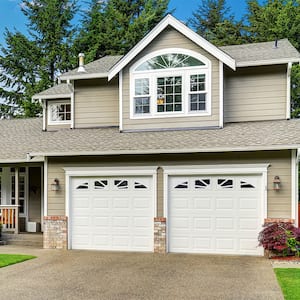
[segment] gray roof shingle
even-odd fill
[[[123,57],[119,55],[117,56],[105,56],[99,59],[89,63],[85,65],[84,66],[86,72],[78,72],[78,68],[75,69],[65,73],[60,76],[61,81],[62,80],[69,79],[76,79],[82,77],[86,77],[90,75],[96,75],[96,74],[104,76],[102,77],[107,77],[108,73],[112,66],[116,64],[116,63]]]
[[[275,41],[269,42],[253,43],[249,44],[225,46],[219,48],[236,60],[237,66],[258,65],[263,63],[267,64],[276,61],[281,61],[286,62],[293,61],[300,61],[300,54],[287,39],[282,39],[277,41],[277,47],[275,47]]]
[[[223,129],[207,130],[192,130],[132,132],[120,133],[118,128],[66,129],[44,132],[42,130],[42,119],[18,119],[14,120],[0,120],[0,134],[1,138],[0,149],[0,162],[13,162],[26,161],[26,152],[36,157],[31,161],[38,160],[42,156],[94,155],[131,154],[178,153],[244,151],[291,149],[300,148],[300,120],[286,120],[251,122],[226,124]]]
[[[35,99],[39,99],[48,98],[52,96],[57,98],[58,96],[63,97],[70,97],[72,92],[73,92],[73,88],[71,84],[63,83],[62,84],[58,84],[37,94],[36,94],[31,98]]]

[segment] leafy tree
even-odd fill
[[[288,38],[291,43],[300,51],[300,41],[299,37],[300,27],[300,0],[268,0],[261,4],[256,0],[248,1],[248,14],[247,16],[249,25],[248,26],[249,38],[251,42],[269,41],[273,41],[277,39]],[[292,108],[291,106],[292,117],[300,117],[300,70],[299,65],[294,65],[292,69],[292,87],[291,98]]]
[[[235,21],[234,16],[230,12],[230,8],[226,6],[226,0],[201,0],[198,9],[193,13],[193,17],[189,21],[190,26],[195,29],[197,33],[214,44],[218,46],[227,45],[240,44],[246,41],[246,38],[244,34],[244,28],[243,21]]]
[[[88,14],[83,19],[83,25],[77,40],[76,46],[77,52],[84,52],[88,61],[96,59],[105,55],[125,54],[131,48],[164,17],[168,8],[169,0],[114,0],[100,1],[91,0]],[[94,44],[89,42],[94,40]]]
[[[40,107],[38,103],[32,103],[31,100],[32,95],[45,89],[53,85],[57,74],[68,70],[70,66],[70,54],[73,58],[71,51],[71,40],[73,32],[72,27],[70,23],[73,18],[76,11],[75,0],[23,0],[21,10],[28,19],[28,32],[27,36],[17,31],[13,33],[6,29],[5,36],[6,45],[1,45],[0,67],[2,71],[0,75],[1,88],[0,89],[0,97],[6,99],[7,104],[12,110],[12,115],[20,114],[26,117],[37,116],[40,111]],[[0,109],[0,113],[7,114],[8,110],[3,105]]]

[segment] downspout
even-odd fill
[[[43,131],[46,131],[46,124],[47,122],[46,123],[47,118],[46,111],[46,105],[47,107],[46,102],[48,100],[44,99],[45,100],[40,99],[41,105],[42,103],[43,113]]]
[[[292,62],[289,62],[287,68],[287,95],[286,93],[287,98],[286,115],[286,119],[290,119],[291,117],[291,76]]]
[[[71,102],[71,129],[74,129],[75,127],[75,95],[74,82],[73,80],[71,84],[68,79],[68,84],[70,84],[72,85]]]

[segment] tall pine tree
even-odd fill
[[[107,55],[125,54],[131,48],[165,16],[168,8],[169,0],[111,0],[103,1],[91,0],[88,12],[83,19],[83,25],[77,38],[76,47],[77,52],[84,52],[88,61]]]
[[[189,21],[190,26],[201,36],[214,44],[218,46],[238,44],[244,43],[247,40],[243,32],[244,26],[242,21],[236,21],[233,16],[230,12],[230,8],[226,4],[226,0],[201,0],[198,9],[193,13],[193,17]]]
[[[6,104],[12,109],[7,109],[7,106],[0,107],[0,114],[4,115],[17,113],[26,117],[36,116],[40,110],[39,104],[30,102],[32,95],[53,85],[56,77],[60,72],[64,72],[70,68],[70,56],[74,56],[71,52],[71,45],[73,30],[70,22],[73,18],[76,11],[76,0],[24,0],[22,3],[22,11],[28,20],[28,33],[26,36],[19,32],[11,32],[6,29],[5,38],[6,46],[2,45],[1,49],[2,53],[0,57],[0,67],[2,70],[0,77],[1,86],[0,91],[0,97],[6,99]]]

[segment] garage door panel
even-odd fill
[[[207,251],[212,248],[212,242],[210,238],[206,238],[205,237],[201,238],[194,238],[193,241],[193,248],[195,251],[196,252],[200,252]]]
[[[194,218],[194,227],[193,225],[194,230],[198,231],[199,230],[212,230],[212,223],[210,218],[205,217],[203,218]]]
[[[257,250],[257,239],[240,239],[239,247],[241,251],[248,252],[256,252]]]
[[[234,230],[235,228],[235,219],[233,218],[216,218],[216,230]]]
[[[199,209],[203,211],[204,210],[210,210],[212,209],[212,205],[213,203],[211,198],[204,197],[202,198],[195,198],[193,199],[194,205],[193,205],[195,209]]]
[[[219,238],[217,237],[215,241],[216,248],[217,252],[232,252],[236,249],[235,244],[235,239],[231,238],[226,238],[228,239],[223,238]]]
[[[114,198],[112,204],[113,202],[113,208],[119,209],[117,208],[130,208],[130,203],[129,199],[124,197],[125,198]]]
[[[133,224],[135,228],[140,228],[144,229],[145,228],[149,228],[149,218],[141,217],[134,217],[133,220]]]
[[[138,197],[134,197],[133,200],[133,207],[135,210],[140,209],[149,209],[151,207],[151,203],[149,203],[149,197],[146,198],[142,196]]]
[[[257,247],[257,237],[261,227],[261,176],[255,175],[232,176],[220,175],[215,175],[211,176],[169,176],[168,230],[169,252],[204,253],[250,254],[261,254]]]
[[[234,199],[230,198],[216,198],[215,203],[216,201],[216,210],[227,210],[232,211],[234,209],[235,203]]]
[[[90,203],[89,202],[89,196],[83,196],[79,197],[76,197],[76,201],[74,203],[74,209],[78,209],[89,208]]]
[[[96,198],[92,198],[92,207],[95,209],[99,208],[100,209],[107,208],[107,209],[109,208],[109,204],[111,201],[111,199],[109,198],[102,198],[94,197]]]
[[[116,250],[127,251],[153,251],[153,220],[154,204],[152,190],[152,176],[133,177],[120,177],[74,178],[71,183],[72,191],[70,207],[71,207],[71,248],[76,249]]]
[[[258,228],[259,224],[257,219],[255,218],[242,218],[244,219],[239,219],[239,229],[242,230],[256,230]]]

